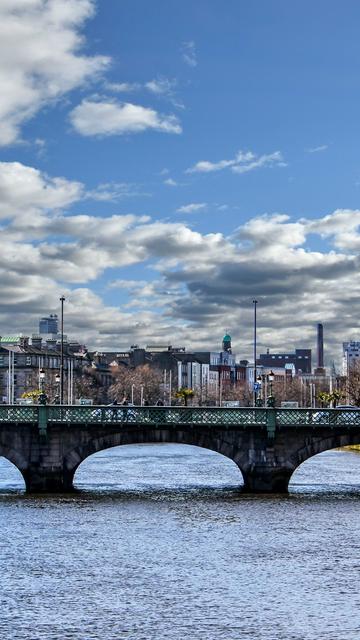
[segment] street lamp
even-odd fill
[[[40,390],[38,402],[42,405],[46,405],[47,401],[47,399],[46,395],[44,391],[45,373],[44,369],[42,367],[39,371],[39,392]]]
[[[60,402],[60,397],[59,388],[61,380],[60,372],[56,372],[55,377],[55,382],[57,386],[57,389],[55,399],[55,404],[59,404]]]
[[[256,379],[256,385],[257,385],[256,389],[258,390],[259,394],[256,400],[256,406],[261,407],[263,403],[262,400],[262,379],[261,375],[258,375]]]
[[[270,393],[267,399],[267,406],[270,407],[275,407],[275,398],[273,395],[273,383],[275,376],[273,371],[271,370],[268,375],[268,379],[270,387]]]

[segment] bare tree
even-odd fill
[[[161,398],[162,372],[158,369],[154,369],[147,365],[143,365],[135,368],[131,368],[124,366],[116,370],[114,374],[114,381],[109,390],[109,397],[120,402],[125,397],[129,400],[133,398],[135,404],[140,404],[142,398],[150,404],[154,404]]]
[[[83,369],[80,375],[76,375],[74,379],[75,393],[75,398],[87,398],[92,399],[95,404],[106,403],[108,399],[107,394],[107,388],[103,385],[100,374],[90,366]]]
[[[345,397],[348,396],[350,403],[356,406],[360,406],[360,362],[355,362],[351,364],[349,370],[349,374],[346,387],[346,393]]]

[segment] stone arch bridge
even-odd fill
[[[175,443],[195,445],[215,451],[233,460],[242,472],[245,492],[286,492],[291,475],[303,461],[325,450],[360,443],[360,410],[322,409],[309,409],[176,407],[64,406],[28,406],[0,405],[0,454],[13,463],[22,473],[28,492],[68,492],[73,490],[73,478],[78,465],[91,454],[114,446],[137,443]]]

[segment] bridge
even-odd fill
[[[287,492],[289,480],[297,467],[307,459],[326,450],[360,443],[360,410],[332,409],[225,408],[205,407],[59,406],[32,406],[0,405],[0,453],[17,467],[22,474],[28,492],[72,492],[74,474],[81,462],[94,453],[114,446],[138,443],[174,443],[194,445],[215,451],[233,460],[243,475],[245,492]]]

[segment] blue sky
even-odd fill
[[[199,0],[195,2],[128,0],[1,0],[0,89],[6,97],[0,111],[0,198],[3,256],[0,266],[0,335],[16,329],[27,333],[36,329],[38,315],[56,311],[60,294],[67,295],[67,331],[100,348],[119,348],[158,341],[198,348],[216,347],[226,327],[232,334],[236,351],[243,357],[251,355],[253,296],[259,298],[259,340],[261,349],[314,346],[316,322],[324,322],[328,360],[339,357],[341,340],[358,337],[358,283],[360,160],[358,146],[360,80],[359,3],[291,2],[277,0],[256,2]]]

